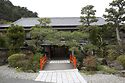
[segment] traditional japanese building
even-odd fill
[[[51,23],[48,25],[52,27],[52,29],[64,31],[75,31],[79,29],[79,28],[77,27],[81,25],[80,18],[81,17],[51,17],[51,19],[50,17]],[[46,52],[47,52],[49,58],[53,59],[54,58],[61,58],[59,57],[67,58],[69,54],[68,49],[68,47],[66,46],[62,46],[60,47],[56,45],[40,45],[44,47],[45,51]],[[28,32],[30,31],[33,26],[38,25],[41,23],[37,20],[40,18],[22,18],[18,20],[12,23],[12,24],[17,25],[24,27],[24,29],[27,33],[26,35],[26,39],[30,39],[30,34]],[[101,26],[107,23],[105,21],[103,18],[99,17],[97,17],[98,21],[91,24],[92,25],[96,25]],[[0,32],[2,32],[6,31],[7,28],[11,26],[11,24],[7,24],[3,25],[0,25]]]
[[[50,26],[54,29],[59,30],[64,30],[67,31],[65,30],[71,31],[78,30],[77,26],[80,26],[81,25],[80,18],[81,17],[52,17],[50,18],[51,22],[49,25]],[[13,24],[21,26],[23,26],[25,30],[31,30],[31,26],[32,27],[39,24],[41,23],[37,20],[40,18],[22,18],[12,23]],[[105,20],[103,18],[99,17],[97,17],[98,21],[91,24],[92,25],[99,25],[100,26],[106,24]],[[0,31],[6,30],[4,29],[7,28],[12,24],[3,24],[5,25],[0,24]]]

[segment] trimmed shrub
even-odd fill
[[[96,70],[97,66],[97,62],[96,57],[92,56],[87,56],[84,60],[84,64],[86,68],[86,69],[91,71],[92,70]]]
[[[29,64],[29,60],[21,60],[16,63],[18,68],[19,66],[21,69],[21,67],[25,69],[28,69]]]
[[[35,72],[40,69],[40,64],[39,66],[40,60],[40,59],[43,54],[39,53],[36,53],[34,56],[33,53],[32,54],[29,50],[26,54],[14,54],[9,57],[8,60],[10,66],[21,70],[27,72],[31,72],[29,71]]]
[[[14,54],[8,57],[8,62],[11,67],[18,68],[24,71],[33,70],[32,67],[32,55],[31,57],[32,53],[30,56],[30,53],[26,53],[29,55],[23,54],[19,53],[21,54]]]
[[[125,70],[125,55],[120,55],[117,59],[117,60],[124,68]]]
[[[8,62],[11,67],[18,67],[19,66],[18,62],[24,60],[26,56],[25,54],[14,54],[8,57]]]

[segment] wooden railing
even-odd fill
[[[74,55],[70,54],[70,62],[73,64],[74,68],[75,70],[76,68],[77,62],[76,61],[76,57]]]
[[[44,56],[40,58],[40,70],[43,70],[43,68],[47,61],[47,58],[46,53]]]

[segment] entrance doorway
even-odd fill
[[[52,48],[51,51],[52,53],[50,57],[52,59],[67,59],[69,55],[68,54],[68,47],[62,46],[56,46]]]
[[[47,53],[47,57],[52,60],[59,60],[68,59],[69,57],[69,50],[67,46],[58,46],[54,45],[56,46],[49,46],[45,47],[45,53]]]

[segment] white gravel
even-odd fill
[[[116,76],[114,75],[99,74],[90,75],[86,75],[82,73],[81,73],[87,82],[88,83],[125,83],[125,78]],[[39,73],[32,73],[18,72],[13,68],[9,68],[8,65],[3,65],[5,66],[0,66],[0,76],[3,76],[7,78],[15,78],[22,79],[33,80],[37,77]]]
[[[18,72],[13,68],[9,68],[8,65],[3,65],[5,66],[0,66],[0,75],[7,78],[15,78],[22,79],[33,80],[37,77],[39,73],[30,73],[22,72]]]
[[[88,75],[82,74],[85,79],[87,82],[88,83],[125,83],[125,78],[113,75],[100,74]]]

